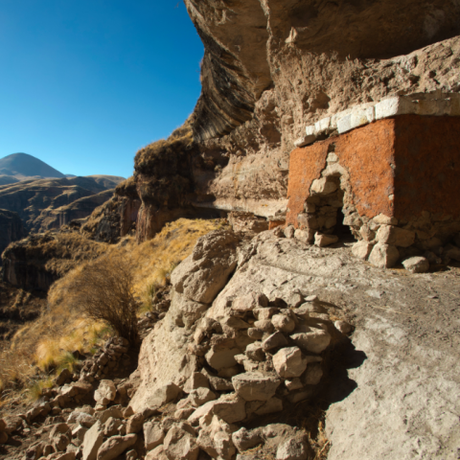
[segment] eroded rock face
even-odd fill
[[[25,237],[27,233],[19,216],[17,213],[1,209],[0,210],[0,255],[10,243],[21,239]],[[1,259],[0,262],[1,265]]]

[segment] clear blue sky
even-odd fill
[[[155,140],[166,137],[187,118],[193,109],[201,90],[199,75],[203,47],[182,1],[174,0],[0,0],[0,158],[13,153],[22,152],[35,156],[63,173],[80,175],[107,174],[127,177],[132,174],[136,150]]]

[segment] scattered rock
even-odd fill
[[[280,377],[287,379],[298,377],[304,372],[307,366],[307,361],[298,347],[290,347],[286,348],[283,348],[276,353],[273,357],[273,366]]]
[[[94,398],[97,403],[106,406],[110,402],[114,400],[116,395],[116,389],[115,385],[112,380],[101,380],[98,388],[94,394]]]
[[[240,396],[246,401],[267,401],[274,395],[281,382],[279,379],[273,376],[269,376],[256,372],[248,372],[236,375],[231,379],[236,392]]]
[[[404,260],[402,263],[405,269],[412,273],[424,273],[428,272],[429,268],[429,261],[424,257],[416,256],[418,257],[412,257]]]
[[[396,247],[388,244],[378,243],[373,248],[370,254],[369,258],[369,262],[373,265],[380,268],[390,268],[395,265],[399,258],[399,252]]]
[[[338,242],[339,239],[337,235],[334,235],[322,234],[316,231],[315,236],[315,245],[319,247],[325,247],[333,244],[337,242]]]

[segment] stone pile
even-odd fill
[[[86,360],[83,366],[81,373],[82,377],[89,382],[93,382],[107,377],[113,375],[118,369],[128,367],[130,363],[130,358],[128,354],[129,344],[126,339],[119,337],[113,337],[104,344],[102,349],[97,351],[91,360]]]

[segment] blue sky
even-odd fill
[[[132,174],[136,150],[155,140],[166,137],[187,118],[193,109],[201,90],[199,75],[203,47],[181,0],[0,0],[0,158],[13,153],[22,152],[35,156],[63,173],[80,175],[107,174],[127,177]]]

